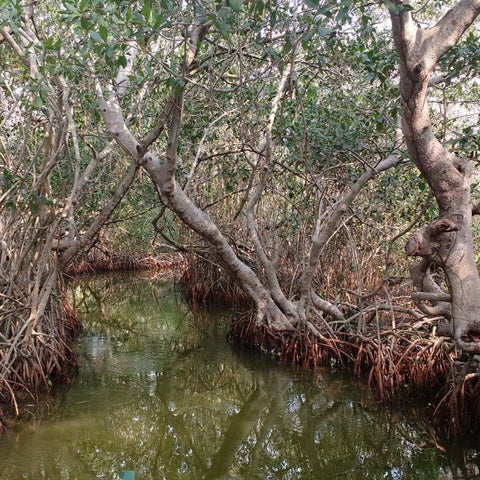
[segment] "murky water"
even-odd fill
[[[76,307],[87,329],[77,347],[81,373],[71,387],[27,410],[28,421],[21,422],[0,438],[0,478],[5,480],[116,479],[124,469],[134,471],[136,480],[177,479],[402,479],[462,479],[479,478],[479,451],[459,444],[455,447],[441,442],[425,420],[399,409],[377,406],[361,382],[355,382],[347,375],[325,369],[309,372],[293,369],[264,356],[245,353],[224,342],[229,316],[218,312],[209,316],[194,316],[174,294],[172,284],[135,277],[103,277],[81,282],[72,287]]]

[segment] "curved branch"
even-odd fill
[[[459,227],[456,222],[448,218],[443,218],[435,221],[415,233],[408,241],[405,247],[406,254],[409,256],[419,256],[432,259],[435,257],[440,249],[442,243],[449,240],[448,238],[442,234],[459,231]],[[458,220],[462,221],[461,214],[458,219]]]
[[[440,301],[447,302],[451,302],[451,295],[447,293],[439,292],[441,293],[431,292],[425,292],[414,292],[411,296],[414,301],[433,301],[437,302]]]
[[[323,299],[318,295],[314,292],[312,292],[312,300],[315,307],[333,318],[338,321],[345,321],[345,318],[342,312],[339,310],[337,306]]]
[[[359,193],[366,184],[380,173],[396,165],[401,159],[401,155],[396,151],[401,141],[402,135],[401,131],[398,127],[395,132],[394,151],[390,156],[378,163],[375,167],[371,167],[362,174],[344,197],[332,206],[325,223],[321,225],[320,220],[320,213],[317,217],[315,229],[313,236],[309,254],[309,258],[300,281],[301,294],[305,302],[310,294],[313,278],[317,268],[320,256],[328,241],[337,228],[344,214],[352,204]]]
[[[64,266],[70,262],[75,255],[90,244],[101,228],[106,222],[125,195],[132,183],[139,167],[136,162],[132,162],[127,171],[110,200],[101,210],[94,221],[88,229],[75,243],[65,250],[61,258],[61,265]]]
[[[429,40],[427,48],[432,49],[434,60],[434,64],[447,51],[457,43],[465,31],[473,22],[480,13],[480,0],[462,0],[449,9],[446,13],[437,23],[434,27],[426,30]]]
[[[411,267],[411,276],[414,286],[419,291],[411,294],[413,301],[422,312],[429,315],[441,315],[450,321],[452,317],[452,312],[451,295],[445,293],[435,281],[430,273],[431,261],[423,258]],[[427,305],[424,301],[430,301],[434,306]]]
[[[294,61],[292,57],[292,60],[284,71],[278,86],[277,92],[272,102],[270,113],[267,122],[265,137],[266,147],[266,153],[264,157],[260,157],[258,167],[259,175],[259,179],[258,183],[251,194],[246,207],[247,224],[255,251],[265,272],[268,284],[271,290],[273,297],[283,311],[290,316],[294,316],[293,308],[290,302],[286,298],[279,284],[276,270],[273,263],[266,254],[261,241],[255,216],[254,210],[259,201],[267,183],[269,168],[272,162],[273,152],[273,146],[272,131],[279,105],[287,90],[294,71]]]

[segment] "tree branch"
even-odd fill
[[[120,182],[116,190],[108,202],[102,209],[88,229],[77,241],[64,252],[61,257],[61,265],[64,266],[70,262],[76,254],[89,245],[113,212],[123,198],[130,187],[136,175],[136,173],[139,167],[136,162],[131,162],[131,163],[126,173]]]
[[[430,273],[431,261],[423,258],[411,267],[411,276],[414,287],[419,291],[412,294],[412,299],[421,311],[429,315],[440,315],[449,320],[452,318],[452,311],[451,296],[445,293],[435,281]],[[426,305],[425,301],[433,302],[433,306]]]
[[[300,283],[301,294],[304,302],[308,303],[308,299],[311,291],[313,278],[317,268],[320,256],[328,241],[337,228],[344,214],[355,199],[363,187],[372,179],[382,172],[396,165],[401,159],[401,155],[398,154],[397,149],[401,142],[402,134],[400,128],[396,129],[393,153],[374,167],[371,167],[362,174],[344,197],[331,207],[328,217],[325,223],[321,225],[321,220],[320,215],[317,216],[316,225],[313,236],[307,263],[304,268]]]
[[[283,293],[279,283],[276,270],[273,263],[268,257],[263,247],[260,237],[254,211],[256,206],[259,201],[267,183],[269,168],[272,162],[273,152],[273,146],[272,131],[279,105],[284,96],[293,75],[294,67],[293,57],[292,60],[285,69],[280,80],[275,97],[272,102],[265,133],[266,153],[264,157],[259,157],[257,168],[259,175],[258,183],[251,193],[246,208],[247,223],[251,239],[258,257],[267,277],[267,281],[272,293],[273,297],[283,311],[288,315],[292,316],[294,315],[292,306]]]
[[[141,146],[141,152],[146,152],[150,145],[154,143],[164,130],[171,115],[172,109],[175,102],[175,96],[173,92],[172,92],[163,109],[161,113],[157,117],[155,124],[152,130],[145,135],[140,142]]]
[[[433,67],[442,55],[457,43],[465,31],[473,22],[480,13],[480,0],[461,0],[449,9],[443,17],[439,20],[435,26],[425,31],[429,39],[425,47],[432,50],[432,55]]]

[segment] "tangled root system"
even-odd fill
[[[202,257],[198,257],[194,259],[189,259],[188,266],[184,272],[178,283],[179,289],[185,301],[190,304],[193,309],[203,309],[207,307],[219,306],[230,307],[243,307],[252,305],[251,299],[238,285],[230,276],[226,275],[224,271],[210,259]]]
[[[34,398],[37,393],[49,391],[53,384],[71,380],[76,373],[77,367],[73,353],[70,346],[72,339],[76,337],[82,328],[66,298],[62,296],[51,296],[44,313],[40,319],[35,319],[35,326],[28,321],[23,321],[17,316],[7,317],[2,323],[2,335],[3,341],[0,348],[0,405],[3,405],[5,415],[10,413],[18,415],[19,411],[18,402],[25,398]],[[4,416],[0,408],[0,429],[5,426]]]
[[[273,355],[286,362],[300,365],[306,368],[313,368],[323,365],[334,365],[352,371],[357,376],[366,378],[375,397],[382,402],[389,402],[408,397],[422,398],[429,401],[430,408],[439,426],[450,435],[461,435],[480,428],[480,376],[477,363],[455,361],[456,350],[451,340],[433,336],[428,329],[420,328],[414,323],[401,323],[397,329],[388,328],[384,325],[380,328],[366,328],[361,334],[353,331],[323,332],[325,336],[321,339],[315,338],[310,331],[301,328],[290,332],[274,330],[265,325],[258,326],[254,312],[245,312],[234,316],[228,338],[232,342],[254,350],[258,350]]]
[[[130,254],[117,254],[108,252],[104,250],[95,250],[95,251],[71,264],[65,270],[65,274],[76,277],[95,273],[128,271],[141,270],[172,270],[186,264],[186,256],[180,253],[165,253],[154,256],[141,256]]]

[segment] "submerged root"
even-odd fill
[[[465,356],[452,362],[448,375],[448,379],[446,383],[432,403],[435,413],[434,417],[440,426],[448,425],[447,435],[456,436],[465,435],[478,432],[480,425],[480,365],[476,357]]]
[[[270,354],[286,362],[297,364],[307,368],[313,368],[323,365],[334,365],[351,371],[357,376],[366,378],[377,400],[384,402],[412,396],[429,399],[446,384],[452,385],[448,398],[443,401],[447,409],[443,409],[442,418],[453,418],[450,430],[455,429],[455,434],[460,432],[457,426],[470,424],[480,427],[480,407],[478,401],[480,393],[480,372],[461,377],[464,383],[453,386],[451,375],[451,367],[455,350],[451,340],[433,336],[430,331],[417,323],[398,322],[400,326],[387,328],[387,320],[378,312],[377,317],[380,327],[374,324],[365,327],[361,333],[356,333],[356,325],[352,325],[350,331],[332,331],[322,330],[320,323],[316,327],[322,334],[321,338],[312,333],[312,329],[300,328],[292,332],[275,330],[265,325],[257,325],[254,312],[244,312],[233,319],[228,339],[232,342],[259,351]],[[452,412],[456,413],[454,418]]]
[[[165,253],[153,256],[140,256],[136,254],[122,253],[113,253],[106,250],[97,248],[91,250],[87,255],[75,260],[65,269],[65,274],[76,277],[95,273],[142,270],[172,270],[186,264],[186,256],[180,253]]]
[[[348,341],[352,349],[351,355],[355,357],[353,366],[354,372],[358,375],[365,374],[372,389],[380,401],[390,401],[403,394],[427,397],[445,383],[451,361],[451,346],[442,339],[425,337],[415,329],[404,327],[395,331],[370,332],[366,330],[361,336],[351,335]]]
[[[25,398],[35,398],[36,394],[49,391],[53,385],[72,379],[76,372],[77,368],[74,356],[70,346],[72,339],[78,335],[82,328],[66,298],[52,296],[42,317],[35,320],[35,325],[28,325],[28,320],[17,317],[7,317],[2,323],[0,355],[0,405],[3,405],[6,414],[19,415],[19,405]],[[0,429],[5,426],[5,421],[2,417],[0,408]]]
[[[178,283],[178,286],[184,300],[195,310],[213,306],[236,307],[248,306],[252,304],[250,297],[238,285],[230,276],[226,275],[224,271],[210,259],[198,257],[194,259],[190,258],[188,263],[188,267],[184,272]]]
[[[234,316],[228,337],[229,341],[249,349],[263,352],[287,362],[311,368],[323,365],[333,365],[352,371],[355,375],[366,379],[375,397],[382,402],[389,402],[408,397],[417,397],[429,401],[442,430],[448,429],[448,433],[458,435],[480,427],[480,365],[459,368],[459,362],[454,360],[458,352],[452,339],[437,335],[443,320],[438,317],[433,318],[413,309],[408,288],[398,285],[381,297],[369,296],[359,308],[354,293],[342,305],[346,321],[330,318],[309,319],[310,325],[301,325],[294,330],[274,329],[275,321],[259,321],[253,307]],[[182,291],[191,304],[198,306],[221,303],[225,305],[242,305],[242,293],[238,296],[226,287],[219,268],[209,265],[189,268],[183,279],[188,287]]]

